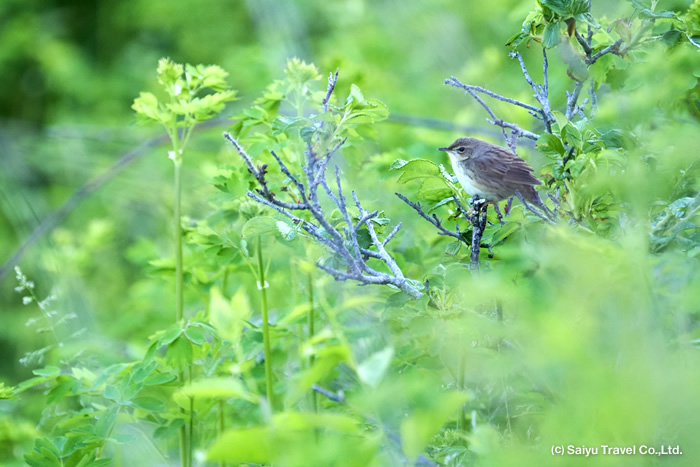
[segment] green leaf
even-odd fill
[[[539,0],[541,4],[549,8],[554,12],[564,18],[566,18],[589,12],[588,0]]]
[[[397,159],[390,165],[389,170],[391,171],[400,169],[409,163],[410,162],[402,159]]]
[[[95,426],[95,434],[100,437],[107,438],[111,432],[114,425],[116,421],[118,412],[118,405],[114,405],[103,412],[99,416],[97,422]]]
[[[159,346],[167,345],[171,343],[177,339],[181,335],[183,331],[182,327],[178,323],[167,328],[163,333],[158,340]]]
[[[493,246],[497,244],[512,234],[521,229],[521,225],[516,222],[507,222],[499,228],[494,234],[490,242]]]
[[[106,385],[104,393],[104,397],[111,400],[118,401],[120,398],[120,394],[119,390],[116,386],[112,385]]]
[[[159,106],[157,98],[151,93],[145,92],[141,92],[139,96],[133,101],[132,108],[140,119],[145,120],[149,120],[164,123],[168,122],[168,116]]]
[[[372,387],[376,387],[380,383],[384,376],[394,355],[394,351],[392,347],[386,347],[386,348],[373,354],[357,366],[357,374],[362,382]]]
[[[432,176],[440,177],[441,175],[438,165],[431,161],[423,159],[415,159],[400,165],[398,160],[394,163],[398,166],[394,169],[394,164],[392,164],[391,170],[401,170],[401,174],[398,180],[398,183],[405,183],[412,180],[421,179]]]
[[[560,139],[556,136],[548,133],[543,133],[537,141],[536,147],[542,154],[548,157],[553,158],[557,158],[560,156],[565,154],[565,149]]]
[[[358,86],[352,83],[350,93],[346,100],[346,107],[361,107],[367,104],[367,102],[362,92]]]
[[[562,135],[567,142],[571,145],[580,149],[582,141],[582,137],[579,130],[576,126],[569,122],[562,130]]]
[[[225,399],[234,398],[243,399],[256,404],[258,399],[255,395],[248,392],[238,380],[229,377],[227,378],[209,378],[196,381],[187,385],[180,391],[183,396],[207,399]]]
[[[200,345],[204,344],[207,340],[205,335],[199,328],[190,326],[185,329],[184,334],[193,344]]]
[[[579,22],[586,23],[590,25],[594,28],[600,28],[600,25],[595,19],[590,12],[588,12],[578,15],[575,16],[576,21]]]
[[[252,313],[250,304],[244,288],[240,288],[231,299],[230,302],[225,299],[217,287],[213,287],[210,291],[210,318],[219,335],[232,342],[239,341],[245,321],[249,319]]]
[[[443,178],[439,178],[433,177],[434,178],[429,178],[424,181],[418,191],[417,198],[432,201],[439,201],[453,194],[452,189],[448,186]]]
[[[192,363],[192,346],[189,340],[181,337],[180,337],[168,346],[167,354],[166,354],[169,364],[173,365],[180,369]]]
[[[276,224],[278,231],[281,235],[284,240],[289,241],[294,240],[297,235],[297,231],[291,226],[287,223],[283,221],[277,221]]]
[[[560,22],[556,22],[547,24],[544,31],[543,40],[543,44],[545,48],[552,48],[559,44],[561,40],[560,26]]]
[[[146,378],[143,382],[144,386],[149,386],[160,385],[165,384],[172,381],[176,379],[176,377],[173,373],[164,372],[162,373],[158,373],[150,376]]]
[[[456,256],[459,252],[461,248],[462,242],[458,240],[457,241],[449,242],[445,248],[444,253],[449,256]]]
[[[292,117],[288,116],[280,115],[273,121],[272,125],[273,135],[278,135],[292,129],[305,127],[313,124],[312,120],[302,117]]]
[[[264,235],[273,234],[278,233],[277,223],[275,219],[269,216],[257,216],[247,221],[242,228],[242,238],[247,239]]]
[[[41,369],[36,369],[32,371],[32,373],[38,376],[51,377],[56,377],[60,375],[60,368],[55,366],[47,366]]]
[[[277,448],[272,444],[272,434],[270,429],[266,427],[251,427],[253,428],[232,429],[225,432],[214,442],[207,452],[207,460],[224,462],[236,464],[246,463],[269,464],[272,460]]]
[[[648,19],[652,18],[656,19],[660,18],[667,19],[678,19],[678,17],[675,13],[670,11],[656,12],[652,11],[648,9],[641,9],[639,13],[640,18]]]
[[[132,398],[131,402],[133,406],[152,412],[166,412],[167,408],[166,404],[161,400],[154,397],[137,397],[133,399]]]
[[[688,35],[686,32],[686,36],[691,44],[699,48],[700,48],[700,35]]]
[[[287,61],[287,66],[284,72],[289,83],[295,86],[300,87],[314,80],[318,80],[321,76],[318,70],[314,64],[309,64],[295,57]]]
[[[176,418],[168,425],[159,427],[154,431],[153,436],[156,439],[167,439],[173,437],[185,423],[185,420],[181,418]]]

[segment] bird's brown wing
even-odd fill
[[[529,185],[540,185],[541,183],[533,174],[533,169],[522,159],[503,149],[499,148],[485,151],[470,160],[475,172],[482,174],[486,178],[492,180],[500,180],[509,185],[516,185],[520,184]]]

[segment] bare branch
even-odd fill
[[[542,109],[536,107],[511,98],[505,97],[479,86],[467,85],[460,82],[456,77],[451,77],[445,80],[445,84],[464,89],[466,91],[473,90],[487,95],[494,98],[532,111],[541,113]]]
[[[545,214],[539,211],[526,201],[522,194],[517,189],[515,193],[521,202],[526,209],[534,214],[546,222],[550,224],[555,224],[555,222]]]
[[[573,116],[577,105],[577,102],[584,84],[584,81],[576,81],[576,85],[572,93],[566,92],[567,98],[566,118],[570,121]]]
[[[322,395],[335,402],[341,403],[345,403],[345,398],[343,393],[344,392],[340,391],[336,394],[323,388],[318,385],[312,385],[312,390]]]
[[[594,115],[597,109],[597,96],[595,90],[595,85],[594,80],[595,79],[591,78],[590,83],[589,94],[591,98],[591,113]]]
[[[446,229],[439,220],[435,214],[432,217],[425,213],[419,203],[414,203],[409,200],[404,196],[399,193],[394,194],[416,211],[419,215],[432,224],[438,229],[440,235],[450,236],[454,238],[467,244],[466,240],[457,232]]]
[[[327,90],[326,94],[322,102],[322,108],[324,113],[328,111],[328,103],[333,92],[338,79],[339,69],[336,69],[335,74],[331,73],[329,74]],[[323,121],[320,125],[323,126]]]
[[[618,39],[614,43],[598,52],[594,55],[588,61],[589,66],[593,64],[600,58],[608,53],[619,54],[619,48],[622,43],[622,39]]]
[[[583,49],[587,57],[591,57],[592,50],[590,45],[588,41],[577,31],[575,34],[575,37]],[[589,26],[589,35],[591,31],[590,27]]]
[[[391,285],[405,292],[414,298],[420,298],[422,294],[411,281],[407,279],[392,256],[386,251],[385,246],[400,228],[401,224],[396,225],[384,240],[380,240],[375,229],[372,219],[378,215],[378,211],[366,211],[353,191],[353,196],[360,213],[360,220],[354,225],[347,207],[340,177],[340,168],[335,167],[335,193],[326,180],[326,169],[331,159],[348,138],[320,143],[324,138],[316,138],[315,147],[308,143],[305,150],[306,163],[303,167],[304,182],[300,177],[296,177],[276,153],[271,151],[282,173],[288,177],[298,190],[302,201],[298,203],[289,203],[278,200],[270,190],[266,177],[266,165],[257,167],[240,143],[226,132],[225,137],[236,149],[260,187],[256,192],[248,192],[248,196],[259,203],[272,208],[293,221],[313,238],[343,260],[345,271],[318,262],[317,266],[340,281],[351,280],[357,281],[360,285],[377,284]],[[335,227],[325,213],[319,198],[319,186],[339,210],[345,221],[345,227]],[[361,247],[358,240],[357,232],[364,225],[368,229],[374,250]],[[336,84],[338,75],[337,71],[329,76],[327,92],[322,104],[324,113],[328,111],[328,102]],[[378,271],[366,264],[369,258],[381,261],[392,273]],[[307,210],[313,219],[309,222],[291,214],[293,210]],[[322,159],[318,158],[316,152],[320,145],[322,151],[326,151]],[[323,125],[316,122],[316,129],[321,129]],[[335,143],[329,150],[326,146]]]
[[[394,228],[385,238],[382,244],[385,245],[391,240],[400,229],[403,223],[399,222]]]
[[[328,163],[332,157],[343,144],[347,141],[347,137],[338,142],[326,155],[319,166],[314,168],[316,175],[313,179],[313,184],[317,186],[320,182],[321,177],[325,176],[325,170]]]
[[[510,53],[510,57],[517,58],[521,67],[521,70],[527,82],[533,90],[535,99],[539,102],[542,107],[540,110],[547,132],[551,132],[551,122],[555,121],[555,120],[552,114],[548,97],[548,81],[547,72],[548,64],[546,50],[543,46],[543,69],[544,73],[545,87],[540,86],[535,84],[528,72],[521,54],[515,51]]]
[[[518,125],[503,120],[498,118],[490,107],[474,91],[478,91],[490,96],[519,106],[518,101],[503,97],[477,86],[465,85],[455,78],[451,77],[445,81],[445,84],[449,84],[454,87],[458,87],[463,89],[473,97],[486,111],[491,116],[491,120],[487,119],[492,125],[501,127],[503,135],[512,151],[516,153],[514,140],[508,136],[505,131],[506,128],[510,129],[512,136],[516,138],[523,137],[537,141],[539,135],[520,128]],[[542,115],[541,109],[530,106],[532,114]]]
[[[549,90],[548,79],[548,59],[546,49],[545,47],[542,48],[543,56],[543,73],[544,87],[543,91],[545,99],[546,99],[548,103],[548,95]]]
[[[286,166],[277,155],[274,151],[270,151],[280,167],[281,171],[294,183],[303,199],[306,203],[305,190],[304,185],[292,174]]]

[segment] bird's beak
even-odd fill
[[[449,152],[449,148],[447,147],[442,147],[438,148],[438,150],[447,152],[448,150]]]

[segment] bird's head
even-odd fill
[[[456,161],[460,161],[465,160],[471,157],[479,140],[467,137],[461,137],[454,141],[450,146],[438,148],[439,150],[447,152],[451,160]]]

